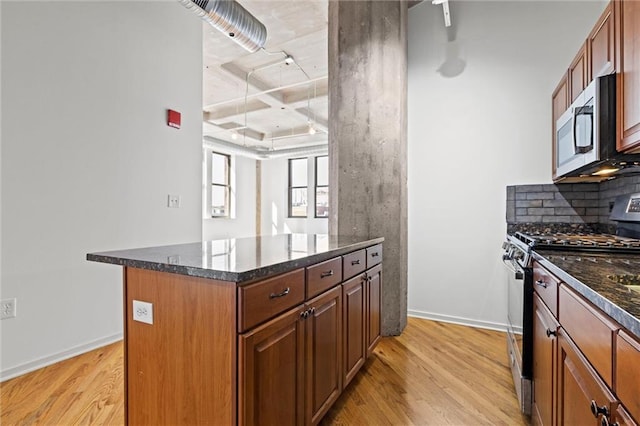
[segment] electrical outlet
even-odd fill
[[[0,301],[0,319],[5,319],[12,318],[16,317],[16,309],[17,301],[16,297],[11,299],[4,299]]]
[[[149,324],[153,324],[153,305],[152,303],[135,300],[133,300],[133,320]]]
[[[179,208],[181,203],[181,200],[179,195],[173,195],[169,194],[168,197],[168,207],[171,208]]]

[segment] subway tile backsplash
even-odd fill
[[[640,192],[640,176],[626,176],[599,183],[550,184],[536,185],[520,185],[507,187],[506,218],[509,232],[524,230],[534,224],[538,225],[543,224],[551,231],[557,227],[568,227],[578,230],[599,230],[603,232],[610,232],[615,223],[609,220],[610,207],[618,195],[634,192]]]

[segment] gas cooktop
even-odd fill
[[[562,233],[540,234],[534,233],[528,234],[517,232],[515,236],[530,247],[534,247],[538,249],[576,250],[595,251],[616,251],[640,253],[640,239],[625,237],[609,234],[585,233]]]

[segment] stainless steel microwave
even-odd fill
[[[575,100],[556,122],[555,147],[556,172],[558,177],[589,175],[593,173],[598,173],[598,167],[613,160],[619,156],[616,151],[616,75],[607,75],[594,79]]]

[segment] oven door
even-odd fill
[[[532,307],[533,298],[532,283],[532,272],[531,268],[521,266],[516,260],[508,258],[503,261],[508,269],[507,276],[507,349],[514,382],[522,412],[527,415],[531,415],[532,397],[532,383],[531,379],[532,369],[532,328],[533,324]]]

